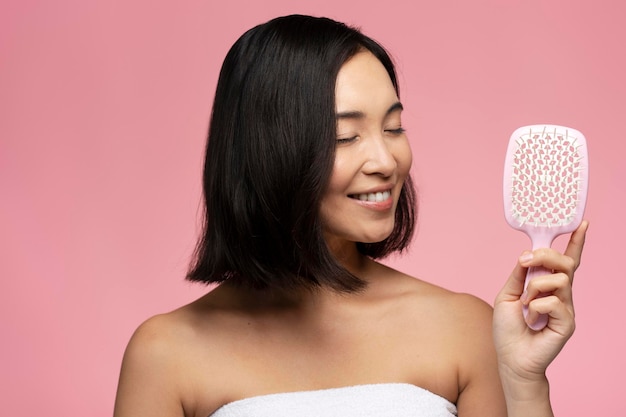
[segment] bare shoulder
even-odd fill
[[[486,415],[501,415],[505,412],[503,398],[497,367],[496,355],[492,335],[492,321],[493,309],[488,303],[471,294],[457,293],[427,282],[398,273],[398,281],[404,286],[406,294],[402,303],[407,312],[406,316],[415,324],[417,338],[410,340],[417,345],[423,344],[425,333],[429,335],[428,343],[434,350],[427,352],[439,360],[443,360],[437,370],[436,375],[447,375],[456,381],[454,389],[445,384],[435,385],[433,389],[441,393],[456,403],[460,414],[472,415],[479,410]],[[450,364],[454,367],[452,374],[446,374]]]
[[[466,326],[471,324],[478,325],[486,323],[491,326],[492,307],[485,301],[471,294],[454,292],[432,283],[383,266],[390,279],[384,284],[393,297],[405,301],[400,304],[406,308],[418,311],[430,310],[429,316],[436,316],[443,319],[452,320],[462,326]]]
[[[224,321],[232,315],[215,301],[214,291],[211,291],[202,297],[190,303],[170,312],[156,315],[148,319],[138,327],[131,338],[127,350],[131,354],[135,351],[160,360],[176,360],[180,354],[189,352],[201,344],[205,351],[217,342],[218,338],[212,336],[219,334]]]
[[[384,278],[374,282],[374,292],[378,298],[386,300],[393,314],[388,315],[403,329],[411,329],[415,343],[423,344],[424,338],[428,338],[428,345],[446,352],[457,361],[466,358],[471,361],[482,351],[489,356],[493,352],[492,331],[492,306],[480,298],[470,294],[455,292],[421,279],[416,278],[380,264],[379,276]],[[408,336],[403,330],[402,337]]]
[[[191,329],[189,325],[178,311],[161,314],[152,317],[140,324],[133,334],[128,344],[125,354],[125,358],[134,362],[155,362],[164,365],[176,357],[175,352],[181,345],[181,339],[190,337]]]
[[[181,416],[185,415],[181,393],[184,388],[184,378],[180,375],[179,362],[180,337],[185,332],[175,314],[170,313],[156,316],[147,320],[138,327],[132,336],[125,350],[115,404],[115,417],[121,417],[135,415],[145,415],[149,414],[157,416],[164,415]]]
[[[209,363],[220,364],[215,359],[216,349],[212,349],[210,333],[211,320],[201,320],[199,307],[200,300],[173,311],[151,317],[137,327],[127,346],[122,363],[115,408],[115,416],[120,417],[136,415],[171,416],[184,416],[195,415],[197,411],[196,397],[198,385],[203,384],[207,390],[211,389],[211,380],[204,378],[199,370],[201,365]],[[220,375],[216,365],[208,371],[215,371],[212,375]]]
[[[506,415],[506,409],[498,370],[497,357],[493,341],[492,326],[493,310],[492,306],[476,296],[462,293],[444,292],[441,297],[446,300],[440,310],[447,318],[442,321],[442,327],[447,328],[450,335],[450,345],[457,368],[458,390],[458,397],[456,402],[459,415]]]
[[[441,299],[440,307],[448,316],[454,318],[460,326],[467,328],[469,325],[471,329],[477,326],[482,327],[486,325],[490,331],[492,320],[493,307],[486,302],[478,297],[471,294],[454,292],[437,287],[433,292],[438,294]]]

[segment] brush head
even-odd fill
[[[560,234],[571,232],[576,229],[582,220],[586,201],[588,177],[588,161],[586,140],[582,133],[572,128],[555,125],[531,125],[517,128],[511,136],[506,155],[503,188],[505,215],[507,221],[511,227],[529,234],[551,235],[550,241]]]

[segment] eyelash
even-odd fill
[[[399,135],[403,133],[405,133],[406,130],[404,128],[400,127],[396,129],[387,130],[385,131],[395,135]]]
[[[337,144],[342,144],[349,143],[357,139],[358,137],[359,136],[355,136],[353,137],[348,138],[344,138],[338,139],[336,140]]]
[[[385,132],[389,133],[393,135],[400,135],[406,132],[405,128],[399,127],[401,128],[385,130]],[[337,139],[337,144],[343,144],[352,142],[358,138],[358,136],[353,136],[355,137]]]

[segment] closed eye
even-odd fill
[[[385,130],[385,132],[390,133],[394,135],[399,135],[405,133],[406,131],[404,128],[400,127],[396,129],[389,129]]]
[[[358,139],[358,136],[353,136],[355,137],[343,138],[338,138],[336,141],[337,144],[343,144],[350,143]]]

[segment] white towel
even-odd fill
[[[215,411],[210,417],[334,417],[444,417],[457,416],[456,406],[448,400],[422,388],[407,383],[381,383],[308,391],[302,391],[262,395],[239,400],[226,404]]]

